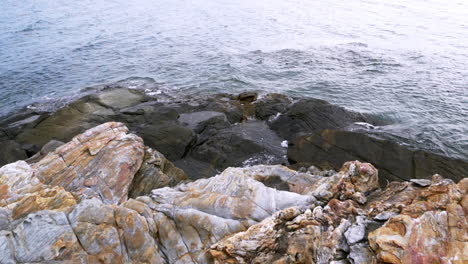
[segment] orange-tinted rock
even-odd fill
[[[406,215],[400,215],[392,217],[384,226],[369,234],[370,245],[377,254],[380,261],[384,263],[393,263],[397,264],[404,263],[462,263],[468,259],[468,241],[466,235],[467,228],[465,215],[452,215],[445,211],[429,211],[416,218]],[[448,223],[453,221],[456,222],[461,221],[460,227],[451,227]]]
[[[144,147],[142,139],[132,134],[127,134],[128,130],[122,123],[109,122],[91,129],[77,136],[66,144],[59,147],[41,160],[33,165],[34,175],[42,182],[49,185],[56,185],[64,187],[66,190],[74,192],[80,191],[84,188],[89,188],[99,197],[108,203],[116,203],[121,202],[127,199],[128,188],[132,181],[135,174],[139,169],[143,159]]]
[[[345,163],[340,172],[298,172],[282,166],[254,166],[243,168],[229,168],[215,177],[180,183],[186,176],[158,152],[143,147],[142,139],[128,133],[127,128],[119,123],[106,123],[77,136],[70,142],[59,147],[31,166],[22,161],[0,167],[0,263],[195,263],[328,263],[463,263],[467,258],[467,238],[468,180],[464,179],[457,184],[436,174],[431,180],[420,179],[409,182],[391,183],[383,190],[377,190],[378,172],[371,164],[354,161]],[[147,195],[127,200],[130,185],[134,195]]]
[[[76,205],[76,201],[72,194],[66,191],[61,187],[54,187],[49,189],[45,189],[38,192],[26,195],[20,200],[13,204],[9,205],[10,208],[12,208],[12,218],[17,219],[25,216],[31,213],[43,210],[56,211],[70,211]]]
[[[33,170],[30,165],[23,161],[17,161],[17,162],[6,165],[0,168],[0,206],[4,205],[11,202],[11,200],[16,200],[20,198],[22,194],[33,192],[42,188],[42,185],[38,179],[33,176]],[[5,200],[10,200],[9,202]]]
[[[330,205],[323,208],[317,206],[312,212],[310,209],[304,210],[297,208],[288,208],[278,212],[256,225],[252,226],[245,232],[240,232],[221,241],[211,246],[209,252],[215,263],[291,263],[332,263],[337,263],[341,260],[346,262],[346,252],[350,250],[346,243],[345,232],[351,226],[351,222],[356,213],[352,210],[345,213],[339,212],[347,202],[334,201],[334,205]],[[376,259],[371,251],[367,250],[365,258],[366,263],[376,263]],[[368,248],[367,244],[363,243],[363,248]],[[335,216],[341,214],[342,218]]]
[[[457,184],[450,180],[443,179],[436,175],[433,179],[431,185],[424,188],[415,187],[406,182],[406,188],[400,188],[400,192],[394,190],[396,185],[389,186],[394,191],[384,190],[391,196],[384,196],[380,203],[377,195],[370,206],[371,215],[383,208],[379,204],[387,204],[385,210],[391,210],[399,215],[392,216],[382,227],[369,234],[369,241],[372,248],[378,255],[379,260],[385,263],[463,263],[468,260],[468,217],[463,207],[467,197],[466,178]],[[389,201],[398,202],[391,205]]]

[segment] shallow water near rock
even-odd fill
[[[468,72],[465,65],[468,60],[468,28],[467,3],[461,0],[449,1],[440,0],[384,3],[380,1],[315,1],[292,0],[284,1],[238,1],[229,3],[213,0],[202,0],[190,3],[181,0],[163,1],[95,1],[21,1],[1,0],[0,22],[0,116],[39,100],[63,99],[76,93],[85,86],[110,82],[132,76],[149,76],[157,81],[155,91],[189,94],[229,92],[233,93],[250,90],[283,92],[290,95],[316,97],[359,111],[372,113],[394,121],[394,125],[379,129],[404,138],[415,140],[422,148],[434,150],[456,157],[468,158]]]

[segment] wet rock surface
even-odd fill
[[[468,182],[466,178],[457,183],[435,174],[429,181],[392,182],[382,189],[378,186],[379,172],[372,164],[356,161],[345,162],[339,172],[321,171],[313,167],[303,171],[296,171],[281,165],[259,165],[240,168],[228,168],[214,177],[190,181],[184,173],[157,151],[144,146],[141,138],[129,132],[123,123],[111,122],[92,128],[53,150],[35,162],[16,161],[0,168],[0,263],[341,263],[462,263],[468,259],[467,217],[468,207]]]
[[[383,186],[387,181],[427,178],[436,173],[458,181],[468,169],[468,161],[454,159],[408,147],[385,137],[377,138],[363,130],[347,130],[357,124],[364,124],[373,128],[386,122],[370,115],[353,112],[317,99],[297,99],[278,94],[258,94],[254,92],[246,92],[239,95],[222,94],[175,98],[163,93],[146,92],[142,89],[129,89],[124,81],[89,89],[86,95],[49,112],[40,107],[30,108],[0,120],[0,142],[4,148],[0,155],[0,165],[28,158],[30,162],[36,162],[43,156],[59,146],[51,143],[68,142],[75,135],[100,124],[111,121],[122,122],[133,132],[143,138],[146,145],[160,152],[169,160],[184,170],[190,179],[211,177],[230,166],[238,166],[262,164],[277,164],[290,165],[296,169],[313,165],[321,169],[339,169],[343,163],[349,160],[359,160],[373,163],[381,172],[380,182]]]
[[[334,105],[319,99],[301,99],[289,106],[287,110],[276,118],[271,124],[271,128],[284,138],[290,140],[299,135],[325,129],[332,129],[343,128],[356,122],[365,122],[372,123],[372,118],[369,116],[347,110],[339,106]]]

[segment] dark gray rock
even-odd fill
[[[51,114],[47,112],[37,112],[34,110],[25,108],[20,111],[7,116],[0,119],[0,141],[3,139],[14,139],[19,134],[24,131],[32,129],[45,119]]]
[[[144,125],[138,128],[137,134],[142,137],[146,145],[159,151],[165,155],[170,160],[176,160],[180,159],[188,152],[189,148],[194,142],[196,135],[191,129],[181,125],[178,122],[166,121],[151,125]]]
[[[250,103],[257,100],[258,94],[259,93],[253,92],[244,92],[240,94],[239,93],[238,100],[244,103]]]
[[[288,162],[285,160],[286,150],[281,145],[282,139],[277,136],[264,122],[258,121],[249,121],[216,131],[211,131],[201,134],[196,146],[193,147],[189,155],[192,159],[204,162],[206,164],[210,164],[210,167],[216,170],[222,170],[230,166],[241,166],[246,161],[250,160],[252,162],[243,165],[252,165],[264,163],[269,164],[279,164]],[[185,166],[175,163],[182,168]]]
[[[292,101],[286,96],[281,94],[271,93],[273,94],[268,94],[263,97],[255,102],[255,114],[256,118],[263,120],[268,120],[280,113],[281,114],[287,111],[288,107],[291,105]]]
[[[129,197],[134,198],[145,195],[149,195],[153,189],[169,186],[173,186],[182,181],[188,179],[184,171],[177,167],[171,162],[168,160],[159,152],[150,148],[145,148],[145,154],[143,162],[140,168],[134,177],[129,189]]]
[[[328,129],[305,136],[299,137],[290,142],[290,146],[288,150],[288,157],[293,166],[297,167],[315,165],[323,169],[331,168],[337,170],[344,162],[352,160],[359,160],[363,162],[371,162],[379,171],[379,179],[381,185],[385,185],[387,181],[418,179],[426,179],[437,173],[443,176],[457,181],[462,179],[468,169],[468,162],[461,160],[453,159],[418,150],[414,150],[386,139],[379,139],[364,133],[339,130],[328,130]]]
[[[219,127],[216,123],[220,123],[221,127],[229,126],[226,115],[224,113],[211,111],[202,111],[198,112],[181,114],[178,120],[182,124],[186,125],[197,133],[203,132],[206,127]]]
[[[333,105],[325,101],[317,99],[302,99],[293,104],[285,113],[279,116],[271,122],[270,127],[282,137],[289,140],[294,138],[299,135],[313,132],[318,130],[343,128],[355,122],[372,122],[370,116],[369,118],[362,114],[350,111],[347,110],[339,106]]]
[[[33,163],[37,162],[47,155],[48,153],[53,151],[60,146],[66,143],[56,140],[51,140],[42,147],[41,150],[34,155],[28,159],[26,161],[29,163]]]
[[[396,143],[399,139],[383,140],[370,137],[360,130],[363,124],[370,129],[375,127],[367,124],[381,125],[381,121],[369,115],[359,114],[317,99],[303,99],[293,103],[289,97],[279,94],[269,94],[259,97],[254,91],[236,95],[222,94],[203,96],[191,96],[174,98],[168,95],[160,96],[148,96],[141,90],[127,89],[131,86],[155,88],[156,83],[138,79],[129,79],[118,83],[91,88],[88,94],[65,105],[57,110],[43,110],[48,108],[25,109],[0,120],[0,142],[4,142],[0,160],[0,165],[36,155],[43,155],[48,152],[40,149],[48,142],[54,140],[66,142],[76,135],[90,128],[109,121],[117,121],[125,123],[131,131],[141,136],[147,145],[161,152],[167,159],[180,164],[191,178],[209,177],[229,166],[245,166],[259,164],[288,164],[288,158],[296,169],[316,165],[323,169],[339,169],[344,161],[358,159],[376,164],[382,176],[380,181],[418,178],[425,178],[435,173],[457,180],[467,171],[466,161],[456,160],[430,153],[407,148]],[[285,138],[289,140],[289,153],[286,159],[287,141],[281,146]],[[342,131],[352,126],[358,131]],[[251,121],[255,118],[265,121]]]
[[[16,142],[12,140],[4,140],[0,142],[1,149],[0,154],[0,167],[6,164],[14,162],[18,160],[23,160],[28,158],[26,151],[22,149],[21,145]]]
[[[152,102],[147,102],[133,106],[121,109],[119,117],[124,121],[128,123],[136,123],[141,119],[135,118],[139,116],[143,116],[143,122],[148,123],[157,123],[163,121],[176,121],[179,117],[179,112],[173,107],[166,106],[162,103],[155,101],[150,101]]]
[[[206,178],[211,177],[221,172],[221,171],[216,169],[213,165],[207,162],[202,161],[195,159],[191,157],[186,157],[186,158],[174,161],[174,165],[184,171],[187,175],[189,179],[194,180],[202,178]]]

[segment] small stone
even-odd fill
[[[356,219],[356,223],[355,223],[348,228],[345,233],[345,236],[349,244],[351,245],[363,240],[365,238],[366,230],[366,218],[362,216],[357,216]]]
[[[424,187],[430,186],[432,183],[432,181],[428,179],[410,179],[410,183],[411,182],[419,186]]]
[[[381,213],[380,213],[374,217],[374,220],[382,221],[386,221],[387,220],[391,217],[395,215],[397,215],[397,213],[393,212],[386,211]]]

